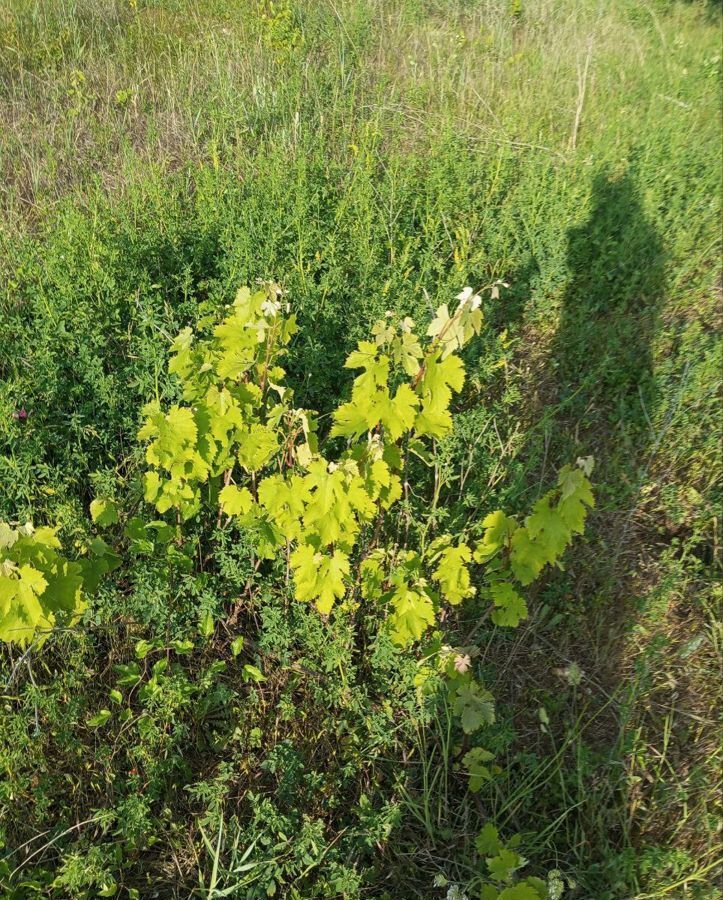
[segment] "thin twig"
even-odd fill
[[[64,836],[88,824],[99,821],[103,816],[96,816],[80,822],[72,826],[60,833],[21,862],[10,875],[11,880],[29,861],[49,848]]]

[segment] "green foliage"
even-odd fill
[[[476,683],[472,682],[462,685],[456,689],[454,701],[454,711],[459,716],[463,731],[468,734],[475,732],[485,725],[492,725],[495,720],[494,704],[492,694]]]
[[[54,529],[46,527],[34,528],[30,523],[14,528],[0,520],[0,640],[24,646],[34,641],[40,645],[55,626],[69,626],[77,622],[86,606],[83,589],[113,568],[117,562],[103,541],[97,539],[89,545],[90,558],[79,562],[71,562],[60,554],[61,545]]]
[[[478,792],[483,785],[492,777],[492,772],[487,763],[491,762],[494,758],[494,754],[479,747],[476,747],[466,753],[462,761],[464,767],[469,774],[469,788],[473,793]]]
[[[388,316],[373,328],[374,342],[362,341],[347,360],[347,368],[363,368],[351,387],[351,400],[340,403],[328,434],[318,431],[319,415],[296,405],[279,363],[297,326],[277,284],[240,290],[220,321],[208,315],[197,332],[188,327],[171,343],[170,376],[178,379],[182,402],[146,405],[138,438],[144,445],[143,501],[152,509],[146,520],[137,499],[131,505],[98,496],[90,505],[91,521],[107,530],[117,549],[96,538],[89,546],[106,570],[94,572],[96,581],[124,554],[153,562],[170,585],[184,585],[203,599],[195,617],[195,631],[203,645],[211,646],[227,611],[205,599],[207,584],[217,564],[222,572],[225,535],[235,535],[253,565],[246,570],[244,594],[263,615],[275,594],[286,604],[293,584],[293,599],[313,606],[326,642],[337,633],[345,650],[326,666],[341,669],[359,633],[375,642],[361,663],[382,665],[384,644],[413,663],[417,644],[428,662],[409,680],[423,694],[440,675],[446,681],[449,706],[461,730],[467,736],[495,725],[493,694],[472,673],[469,659],[439,645],[439,630],[449,610],[473,602],[480,574],[497,624],[516,625],[527,609],[511,583],[514,578],[526,586],[534,559],[556,561],[579,529],[592,498],[587,477],[579,469],[562,469],[558,487],[536,504],[524,527],[500,512],[487,515],[476,551],[472,550],[474,521],[467,530],[426,540],[429,522],[420,531],[416,550],[400,540],[400,526],[408,515],[402,507],[403,484],[408,484],[410,448],[420,458],[434,461],[436,449],[431,440],[452,428],[451,400],[464,386],[464,369],[456,353],[480,329],[479,296],[463,291],[456,312],[440,309],[425,339],[416,336],[413,321]],[[154,637],[137,640],[132,659],[114,664],[115,681],[84,721],[96,735],[134,729],[141,744],[132,751],[136,769],[142,763],[167,778],[182,763],[172,748],[188,727],[182,723],[194,710],[220,723],[207,741],[224,746],[233,740],[220,713],[225,687],[217,679],[227,670],[227,658],[206,664],[194,682],[180,660],[195,651],[193,640]],[[24,609],[31,599],[39,611],[16,641],[24,644],[37,626],[50,623],[60,581],[41,574],[41,569],[22,566],[25,546],[45,547],[43,574],[55,566],[75,592],[70,613],[76,622],[83,606],[79,595],[86,563],[68,564],[54,552],[59,547],[54,531],[3,528],[6,578],[16,585],[11,610]],[[239,682],[259,704],[277,673],[267,659],[249,660],[247,638],[241,633],[229,640],[229,651]],[[262,772],[286,771],[278,796],[294,797],[293,772],[302,768],[292,744],[276,744],[284,759],[268,756],[261,765]],[[469,750],[461,762],[469,775],[469,789],[477,793],[500,768],[488,765],[495,755],[479,747]],[[506,847],[491,855],[487,862],[492,878],[506,883],[521,864],[520,857]],[[147,846],[146,810],[124,813],[128,846]],[[236,730],[255,745],[260,728]],[[38,598],[47,596],[42,622]]]
[[[175,508],[183,521],[200,512],[202,485],[210,483],[212,496],[218,494],[220,511],[257,531],[257,552],[262,558],[271,558],[275,549],[286,546],[298,599],[313,603],[325,616],[347,592],[351,556],[364,527],[375,521],[381,526],[385,511],[400,500],[403,471],[401,445],[426,433],[425,420],[417,417],[417,408],[450,424],[451,384],[458,392],[464,383],[461,362],[450,351],[461,347],[480,328],[479,297],[464,296],[452,318],[446,310],[443,325],[430,329],[427,347],[416,338],[410,318],[396,325],[392,316],[374,326],[375,342],[362,341],[348,358],[345,367],[365,369],[354,381],[350,400],[337,408],[329,438],[346,437],[351,443],[332,461],[319,451],[313,413],[292,406],[293,393],[283,382],[285,372],[277,363],[296,328],[295,318],[282,313],[281,290],[273,283],[255,292],[243,287],[236,296],[232,313],[211,329],[211,337],[200,339],[187,327],[173,343],[169,372],[180,379],[184,398],[194,406],[173,405],[166,414],[156,405],[149,406],[138,438],[147,443],[146,460],[152,467],[144,476],[145,497],[161,514]],[[389,579],[395,586],[387,600],[391,607],[390,633],[401,646],[417,640],[434,620],[433,600],[425,590],[412,590],[404,581]],[[465,563],[471,562],[471,550],[465,545],[443,549],[433,576],[447,601],[455,605],[474,593]],[[224,487],[213,486],[223,475]],[[390,380],[398,384],[392,393]]]
[[[228,890],[231,896],[443,896],[449,884],[474,899],[487,865],[473,855],[468,772],[456,764],[471,746],[450,712],[461,669],[498,697],[497,722],[473,735],[506,769],[477,792],[485,813],[523,828],[532,863],[553,859],[584,897],[715,895],[719,760],[714,748],[719,676],[720,414],[719,390],[720,22],[716,3],[475,3],[337,1],[243,4],[230,0],[8,3],[0,11],[0,520],[58,524],[64,558],[90,560],[88,506],[93,497],[115,499],[120,522],[97,527],[122,558],[121,569],[86,598],[83,626],[61,627],[40,647],[0,646],[3,692],[0,745],[0,893],[74,896],[175,894]],[[359,340],[385,341],[389,323],[370,333],[369,325],[393,308],[399,341],[376,351],[412,379],[425,341],[400,327],[407,315],[425,323],[464,284],[502,284],[482,300],[487,329],[459,352],[466,377],[449,410],[416,408],[418,438],[406,445],[379,537],[421,557],[402,583],[420,598],[422,612],[393,645],[391,599],[360,602],[358,569],[378,520],[361,521],[344,589],[326,622],[309,603],[297,602],[283,534],[293,526],[219,511],[224,475],[201,482],[199,511],[185,521],[143,505],[135,436],[142,402],[191,406],[166,368],[167,337],[185,329],[209,339],[236,284],[283,273],[301,328],[283,361],[299,407],[317,409],[322,443],[359,370],[341,370]],[[524,522],[557,467],[592,448],[595,453],[598,509],[560,567],[545,563],[534,585],[490,579],[484,561],[467,565],[476,594],[454,606],[441,596],[428,544],[445,532],[476,551],[486,512],[500,508]],[[213,660],[230,664],[189,706],[172,704],[169,682],[157,708],[142,707],[136,694],[158,658],[168,654],[194,686]],[[128,706],[155,727],[120,723],[114,666],[135,664]],[[239,491],[277,476],[287,485],[303,475],[277,469],[282,449],[255,481],[235,457]],[[398,558],[384,557],[381,587],[386,598]],[[338,462],[342,436],[323,443],[324,458]],[[242,676],[244,664],[267,675],[259,690]],[[103,708],[114,714],[102,729],[86,725]],[[277,514],[301,524],[304,504]],[[155,645],[143,659],[134,656],[139,639]],[[529,609],[535,626],[511,632]],[[157,734],[171,739],[142,752]],[[447,885],[435,891],[432,868]]]
[[[238,292],[232,314],[212,328],[212,337],[198,340],[188,328],[173,342],[169,371],[181,379],[184,396],[194,407],[173,406],[167,414],[155,406],[138,435],[148,445],[145,458],[153,467],[145,476],[145,499],[163,513],[174,506],[183,520],[199,512],[202,485],[223,476],[224,487],[211,487],[211,496],[218,494],[221,512],[256,531],[258,556],[271,559],[275,550],[285,546],[298,600],[313,603],[324,616],[347,595],[353,558],[365,529],[372,526],[378,535],[385,513],[400,499],[406,446],[428,436],[439,437],[451,427],[449,404],[464,382],[464,368],[454,352],[481,328],[480,297],[465,288],[453,316],[445,304],[429,328],[427,345],[415,335],[413,322],[408,318],[397,324],[391,315],[374,326],[375,342],[361,341],[344,366],[365,371],[353,381],[350,400],[338,406],[329,438],[347,437],[348,445],[333,461],[320,451],[315,426],[316,414],[292,406],[293,392],[283,384],[284,371],[277,363],[296,327],[294,317],[284,318],[276,284],[253,293],[246,287]],[[524,586],[538,577],[544,565],[554,563],[583,527],[587,507],[593,504],[589,481],[581,469],[565,468],[560,472],[559,487],[539,500],[523,527],[499,511],[484,519],[485,531],[473,558],[486,566],[487,594],[494,605],[493,622],[514,627],[528,614],[525,602],[510,582],[514,578]],[[453,545],[451,535],[437,538],[422,557],[409,551],[376,553],[375,540],[364,536],[366,559],[361,560],[364,600],[377,599],[388,611],[388,629],[393,641],[402,647],[421,639],[443,601],[455,606],[476,593],[469,569],[474,555],[466,542]],[[460,707],[465,730],[473,730],[485,720],[469,697]],[[429,589],[430,579],[439,585],[439,596]],[[275,466],[280,472],[263,475]],[[163,482],[157,470],[168,473]]]
[[[484,533],[476,548],[474,560],[485,566],[486,592],[494,607],[491,616],[496,625],[515,627],[528,616],[527,607],[513,581],[525,587],[538,578],[546,565],[559,564],[559,559],[571,542],[575,533],[582,533],[588,509],[595,504],[587,475],[592,471],[593,461],[589,458],[578,462],[579,467],[565,466],[559,473],[558,486],[538,500],[522,526],[501,511],[489,514],[483,521]]]

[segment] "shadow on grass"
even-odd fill
[[[609,462],[608,457],[620,451],[619,441],[625,441],[628,468],[641,463],[651,436],[649,422],[656,399],[651,346],[660,306],[665,294],[664,259],[661,238],[647,220],[631,173],[615,178],[602,171],[593,180],[590,215],[582,225],[569,231],[568,266],[572,276],[564,297],[560,323],[552,345],[549,363],[556,388],[561,424],[573,422],[579,433],[600,438],[594,451],[604,469]]]
[[[663,241],[646,216],[632,172],[614,176],[603,170],[592,179],[590,212],[583,224],[568,231],[567,262],[571,277],[564,296],[559,324],[551,345],[545,377],[554,385],[555,411],[549,423],[552,458],[558,466],[578,452],[595,456],[598,507],[589,524],[586,545],[576,558],[566,585],[579,605],[582,625],[568,652],[601,688],[591,694],[590,727],[580,733],[577,758],[568,762],[584,789],[577,800],[583,802],[574,814],[576,832],[584,834],[589,849],[578,853],[578,865],[588,888],[601,898],[614,898],[638,890],[638,855],[628,786],[624,774],[628,768],[628,726],[636,701],[626,683],[625,635],[636,614],[632,604],[641,582],[640,561],[648,552],[650,535],[635,532],[633,523],[656,440],[652,424],[658,399],[652,347],[666,290]],[[582,764],[580,751],[592,752],[589,761]],[[571,728],[572,708],[564,730]],[[571,832],[565,838],[574,846]]]
[[[624,660],[625,634],[634,618],[633,600],[641,584],[640,560],[649,552],[652,535],[636,532],[635,517],[647,471],[660,439],[652,427],[659,398],[654,375],[653,344],[666,291],[663,240],[646,215],[633,172],[615,175],[603,170],[593,177],[588,215],[583,223],[568,230],[567,265],[570,277],[564,293],[557,328],[543,355],[527,335],[523,343],[533,358],[534,408],[523,413],[532,424],[527,445],[532,467],[541,472],[540,485],[548,485],[559,467],[579,456],[594,455],[598,505],[588,524],[585,541],[568,554],[568,572],[551,576],[543,591],[544,603],[556,614],[548,627],[544,620],[531,622],[521,649],[528,672],[528,710],[516,724],[517,736],[528,748],[532,740],[542,761],[564,744],[570,747],[559,772],[559,787],[550,781],[539,787],[531,817],[539,816],[540,830],[560,816],[561,831],[554,840],[556,854],[562,851],[584,892],[601,900],[630,896],[637,890],[635,832],[625,777],[629,751],[627,726],[635,701],[626,682],[629,661]],[[524,324],[524,298],[536,279],[536,263],[529,259],[514,276],[505,321],[495,325]],[[585,674],[586,692],[564,685],[565,664],[577,662]],[[551,747],[533,715],[538,704],[552,714]]]

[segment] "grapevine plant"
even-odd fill
[[[481,296],[465,287],[453,312],[443,303],[422,337],[411,319],[388,314],[346,359],[345,367],[355,373],[349,398],[333,411],[330,426],[313,410],[297,407],[282,364],[298,325],[280,288],[271,282],[254,289],[242,287],[221,319],[203,319],[197,329],[184,328],[172,343],[169,371],[179,381],[180,401],[168,406],[156,400],[145,407],[139,437],[145,448],[143,501],[159,515],[149,522],[136,515],[125,523],[125,536],[137,545],[146,529],[154,529],[180,557],[186,523],[211,510],[218,529],[239,528],[251,543],[257,573],[281,561],[289,592],[299,603],[312,604],[331,629],[338,610],[349,616],[362,606],[376,611],[381,628],[399,651],[419,654],[419,689],[434,673],[445,677],[450,704],[464,735],[475,735],[495,718],[493,696],[475,676],[467,649],[447,646],[441,628],[451,609],[476,597],[476,607],[498,627],[514,628],[529,615],[523,592],[547,566],[557,565],[574,536],[583,532],[587,511],[593,504],[589,457],[561,470],[556,483],[521,520],[496,509],[454,534],[436,534],[434,516],[413,520],[410,478],[415,466],[433,464],[436,443],[453,429],[452,399],[464,386],[465,369],[459,352],[482,328]],[[77,621],[84,607],[84,593],[117,564],[117,556],[98,538],[79,563],[63,559],[54,530],[0,526],[0,638],[23,645],[43,638],[52,627]],[[514,875],[524,862],[512,844],[503,842],[490,822],[479,835],[476,848],[486,864],[481,896],[486,900],[532,900],[549,896],[544,881]],[[478,790],[494,773],[493,754],[475,745],[462,759],[471,792]],[[119,511],[112,501],[100,496],[91,506],[92,519],[102,527],[119,523]]]

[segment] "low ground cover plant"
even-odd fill
[[[706,0],[513,0],[5,0],[0,5],[0,521],[0,892],[15,896],[346,896],[475,900],[481,890],[531,892],[599,900],[720,900],[721,555],[720,4]],[[564,539],[557,514],[578,473],[595,482],[595,507],[562,556],[523,584]],[[454,318],[460,302],[485,316],[480,332],[447,352],[438,307]],[[251,297],[261,292],[265,308],[249,314],[260,343],[216,369]],[[294,315],[299,330],[284,344],[278,332],[264,386],[260,350]],[[508,880],[495,880],[486,862],[524,857]],[[451,429],[438,398],[450,391]],[[256,278],[283,280],[284,296]]]
[[[115,663],[102,707],[86,720],[106,790],[89,824],[95,837],[80,836],[54,873],[22,859],[4,874],[27,890],[46,887],[111,896],[121,884],[138,893],[134,882],[159,850],[181,852],[168,810],[184,790],[203,808],[186,838],[204,842],[212,865],[199,867],[200,887],[211,896],[358,896],[375,869],[363,853],[390,843],[415,780],[400,772],[380,778],[379,751],[411,753],[410,724],[425,730],[431,717],[446,716],[446,741],[421,763],[435,781],[438,766],[456,768],[460,804],[494,783],[501,770],[486,732],[496,722],[494,697],[484,683],[472,637],[487,618],[498,628],[514,628],[529,615],[523,592],[547,566],[558,564],[593,504],[590,457],[562,469],[556,483],[521,520],[496,509],[466,523],[445,522],[438,507],[441,478],[436,444],[452,430],[452,397],[463,390],[465,375],[460,351],[482,329],[481,296],[465,287],[453,309],[443,303],[421,337],[410,318],[387,314],[344,363],[357,373],[349,396],[324,423],[314,411],[296,407],[281,364],[297,324],[283,289],[274,283],[239,290],[229,309],[181,332],[172,344],[168,371],[178,380],[179,403],[148,403],[139,433],[145,463],[90,504],[91,520],[103,533],[80,545],[78,562],[64,558],[55,529],[1,524],[0,637],[17,646],[31,675],[32,655],[57,628],[78,628],[89,595],[117,570],[115,590],[140,596],[153,576],[164,579],[157,598],[162,616],[135,641],[134,659]],[[479,827],[463,886],[487,900],[543,900],[560,892],[533,872],[519,850],[520,834],[502,837],[491,818],[473,811]],[[189,593],[198,597],[192,625],[174,610],[175,598]],[[305,721],[322,698],[337,714],[311,726]],[[186,784],[198,751],[209,772],[202,782]],[[377,783],[362,790],[355,762]],[[425,804],[437,793],[434,784],[420,786]],[[317,679],[339,681],[318,695]],[[370,755],[361,747],[378,743]]]

